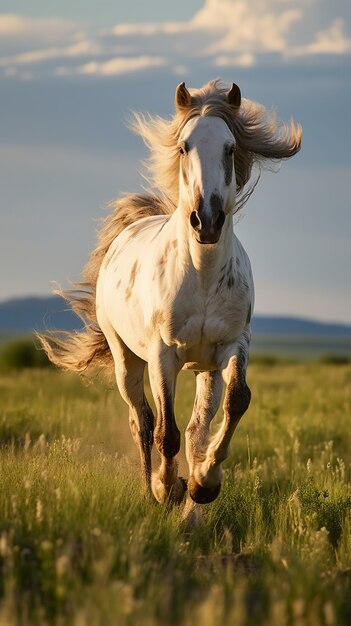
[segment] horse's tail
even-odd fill
[[[175,206],[167,199],[154,195],[133,194],[123,197],[108,206],[113,209],[109,216],[103,220],[103,225],[99,234],[98,243],[83,271],[83,282],[74,283],[74,289],[68,290],[58,290],[54,292],[65,299],[84,324],[83,331],[60,331],[50,332],[45,335],[38,334],[40,341],[50,360],[56,365],[66,370],[84,373],[90,364],[109,366],[113,364],[111,352],[105,337],[99,326],[96,316],[96,285],[100,268],[107,251],[114,240],[127,226],[144,217],[156,215],[169,215],[175,210]]]

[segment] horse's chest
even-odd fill
[[[228,297],[227,302],[220,298],[210,298],[205,300],[198,298],[194,295],[192,302],[193,306],[186,306],[184,310],[176,313],[168,327],[174,337],[170,337],[171,341],[185,347],[204,346],[215,345],[229,341],[234,338],[241,332],[245,315],[244,308],[241,304],[238,308],[233,299]]]

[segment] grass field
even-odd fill
[[[203,526],[189,530],[181,527],[181,507],[169,510],[140,495],[137,458],[128,430],[126,409],[113,386],[98,380],[87,388],[77,377],[48,369],[28,370],[0,375],[0,455],[1,477],[0,506],[0,626],[55,624],[81,626],[160,626],[175,624],[183,626],[345,626],[351,624],[351,365],[306,363],[296,364],[252,364],[249,369],[249,382],[254,398],[234,437],[220,497],[205,510]],[[177,420],[183,431],[190,414],[194,382],[190,373],[178,377]],[[185,472],[184,459],[180,457],[181,470]]]

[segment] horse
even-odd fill
[[[92,364],[114,367],[118,389],[129,408],[129,422],[132,436],[139,450],[143,483],[158,502],[181,503],[185,495],[188,509],[213,502],[221,490],[222,468],[234,431],[249,406],[251,394],[246,380],[251,334],[250,326],[254,304],[254,285],[249,258],[234,232],[234,217],[253,192],[259,177],[247,187],[255,164],[260,166],[292,157],[300,150],[302,129],[291,120],[290,124],[278,121],[275,113],[262,105],[242,97],[238,85],[225,86],[217,79],[198,89],[188,89],[183,81],[175,90],[175,113],[170,119],[134,114],[131,128],[141,135],[151,152],[148,169],[151,192],[123,196],[115,203],[100,232],[98,244],[85,268],[82,281],[71,290],[59,292],[85,322],[82,332],[40,338],[49,358],[60,367],[82,373]],[[193,370],[196,378],[196,394],[191,416],[185,432],[185,448],[189,471],[188,481],[179,477],[176,456],[180,449],[180,434],[174,413],[174,402],[177,376],[181,369]],[[223,405],[223,419],[216,433],[211,436],[210,425],[221,403],[223,382],[226,386]],[[144,371],[147,364],[156,413],[154,417],[144,392]],[[152,473],[151,452],[154,443],[160,458],[159,467]]]

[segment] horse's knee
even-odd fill
[[[239,384],[235,381],[233,384],[229,383],[224,407],[224,411],[228,413],[230,417],[240,419],[242,415],[246,412],[249,406],[251,398],[251,392],[245,381]]]
[[[177,455],[180,449],[180,432],[174,421],[174,417],[171,424],[163,423],[165,422],[158,423],[154,432],[154,439],[156,447],[160,454],[166,458],[170,459]]]

